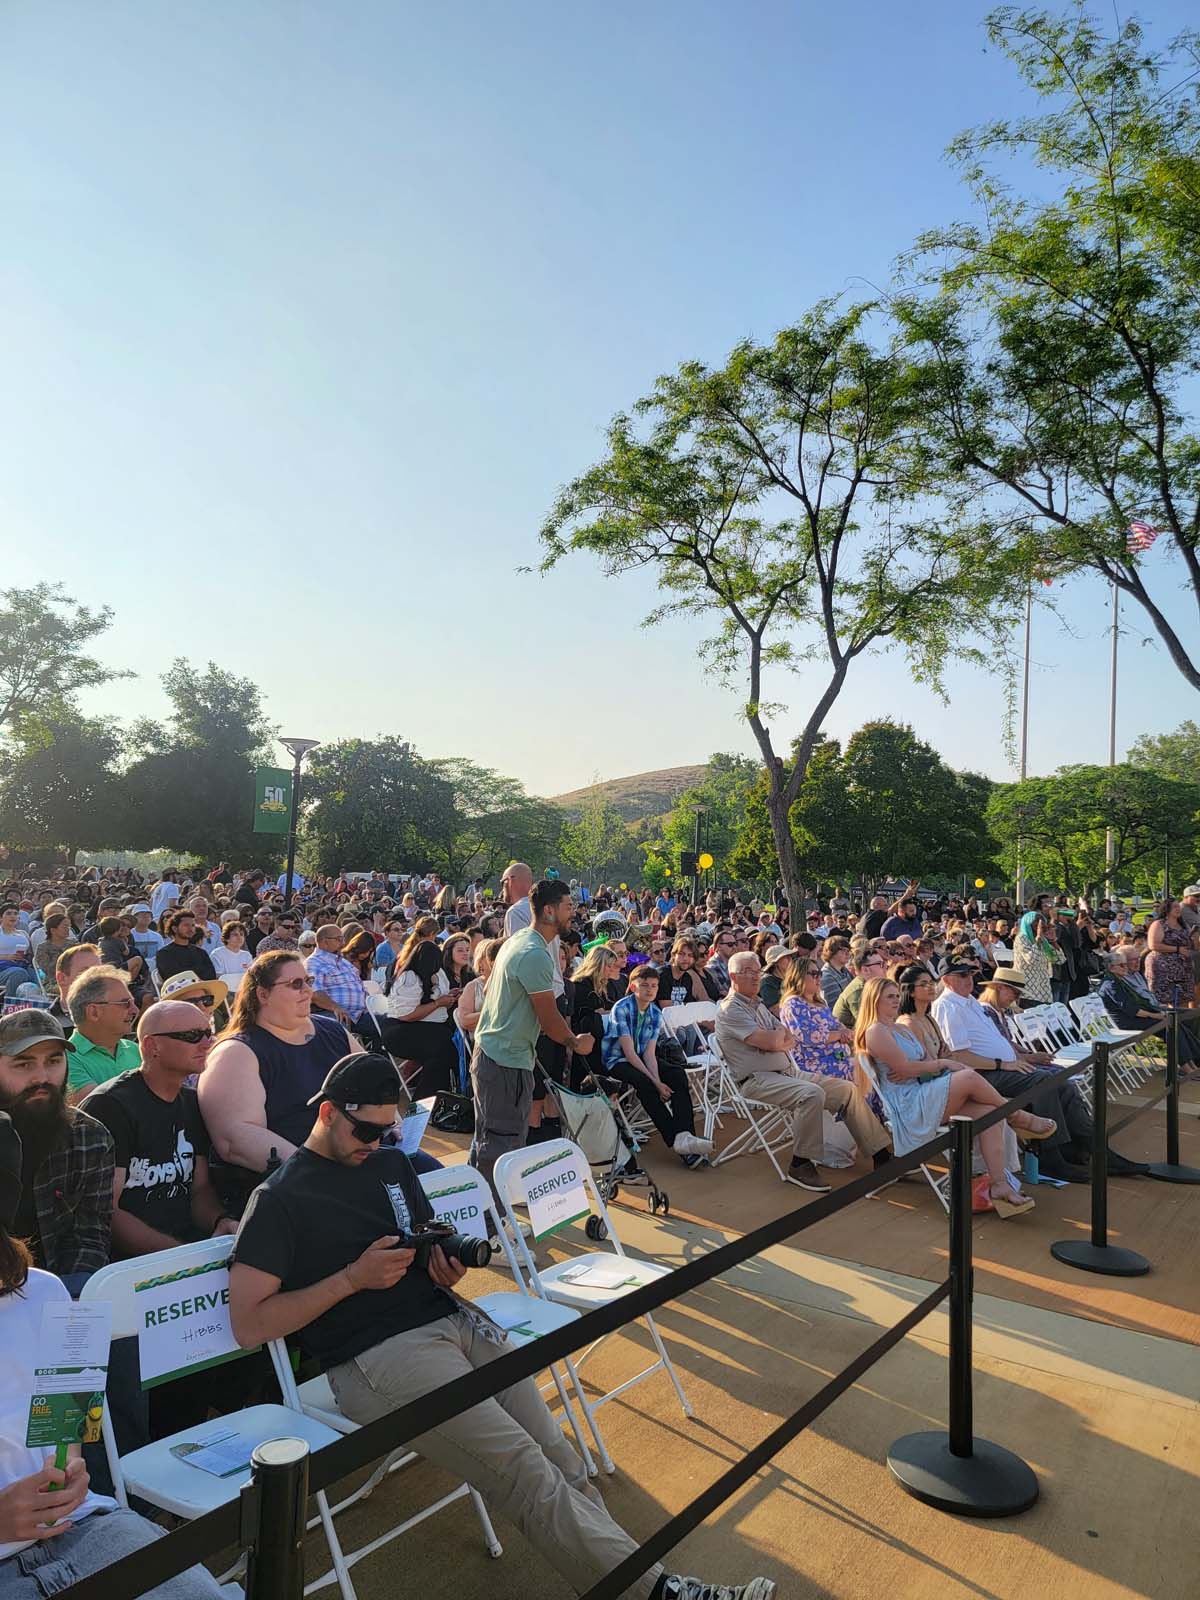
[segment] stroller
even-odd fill
[[[619,1086],[595,1074],[588,1074],[582,1081],[583,1092],[575,1092],[550,1079],[546,1091],[555,1103],[565,1136],[578,1146],[588,1161],[604,1204],[612,1203],[623,1186],[648,1189],[647,1204],[652,1215],[669,1215],[670,1197],[636,1161],[641,1145],[616,1095],[608,1090]],[[604,1239],[608,1231],[600,1215],[591,1215],[584,1228],[589,1239],[596,1241]]]

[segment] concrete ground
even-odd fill
[[[883,1464],[890,1443],[904,1433],[946,1423],[947,1327],[944,1309],[928,1318],[684,1544],[672,1566],[727,1582],[764,1572],[778,1580],[780,1600],[880,1596],[929,1600],[1150,1596],[1157,1600],[1195,1600],[1200,1586],[1193,1517],[1200,1474],[1200,1275],[1195,1267],[1200,1191],[1131,1180],[1112,1185],[1113,1233],[1151,1255],[1157,1270],[1148,1278],[1104,1282],[1048,1265],[1047,1242],[1082,1226],[1084,1190],[1038,1190],[1039,1212],[1007,1223],[986,1215],[976,1222],[975,1408],[976,1432],[1022,1454],[1038,1472],[1042,1496],[1032,1511],[1012,1520],[963,1522],[918,1504],[894,1483]],[[945,1219],[928,1189],[908,1181],[801,1237],[806,1247],[782,1245],[661,1310],[657,1321],[696,1414],[685,1419],[664,1376],[657,1374],[601,1410],[602,1426],[619,1470],[601,1483],[611,1511],[636,1538],[644,1538],[735,1461],[915,1303],[945,1271]],[[566,1597],[570,1591],[513,1529],[497,1523],[505,1554],[489,1560],[468,1504],[459,1502],[354,1569],[361,1600],[406,1593],[486,1600]],[[651,1219],[638,1196],[615,1212],[627,1248],[669,1263],[680,1263],[805,1200],[802,1192],[767,1179],[762,1157],[739,1160],[710,1174],[685,1173],[667,1156],[649,1161],[671,1177],[672,1216]],[[451,1486],[437,1470],[418,1462],[338,1519],[343,1543],[353,1549]],[[606,1341],[584,1367],[589,1385],[608,1390],[650,1359],[645,1329],[638,1326]],[[1120,1145],[1132,1156],[1162,1138],[1158,1113],[1149,1113]],[[463,1286],[480,1293],[512,1283],[491,1271],[471,1274]],[[1186,1157],[1200,1163],[1200,1119],[1185,1116]],[[572,1230],[552,1241],[554,1256],[585,1248],[581,1232]],[[309,1541],[309,1577],[326,1569],[323,1539]],[[435,1153],[454,1160],[453,1142],[442,1142]]]

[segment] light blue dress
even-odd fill
[[[891,1127],[895,1154],[902,1155],[933,1137],[945,1120],[951,1077],[948,1071],[924,1084],[913,1078],[891,1080],[884,1063],[870,1056]],[[926,1054],[918,1039],[906,1028],[891,1028],[892,1038],[913,1061],[926,1060]]]

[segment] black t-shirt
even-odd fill
[[[859,933],[868,938],[874,938],[879,937],[880,931],[889,914],[887,910],[872,909],[867,912],[859,928]]]
[[[163,982],[180,973],[191,972],[201,981],[213,981],[217,975],[210,957],[200,945],[181,945],[172,940],[157,952],[155,959],[160,978]]]
[[[348,1266],[380,1236],[401,1233],[433,1216],[432,1208],[406,1156],[396,1149],[380,1149],[358,1166],[343,1166],[302,1146],[252,1193],[235,1244],[234,1259],[278,1278],[284,1291],[306,1288]],[[299,1332],[300,1345],[326,1369],[350,1359],[393,1335],[440,1319],[454,1311],[456,1303],[415,1262],[390,1290],[363,1290],[348,1296]]]
[[[114,1165],[127,1171],[119,1207],[149,1225],[183,1242],[195,1237],[191,1208],[195,1156],[209,1156],[210,1140],[199,1109],[196,1091],[185,1086],[173,1102],[164,1101],[148,1087],[140,1069],[122,1073],[87,1097],[86,1110],[110,1130],[115,1144]]]
[[[660,971],[657,1004],[662,1008],[671,1005],[681,1005],[693,1003],[695,999],[693,980],[694,968],[688,969],[679,976],[675,976],[669,964],[665,964]]]

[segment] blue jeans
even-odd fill
[[[0,1600],[46,1600],[80,1579],[97,1572],[126,1555],[166,1536],[165,1531],[132,1511],[119,1508],[108,1512],[93,1512],[66,1533],[32,1545],[0,1562]],[[215,1600],[219,1597],[240,1597],[242,1592],[236,1585],[220,1586],[206,1569],[196,1566],[154,1588],[143,1600]]]

